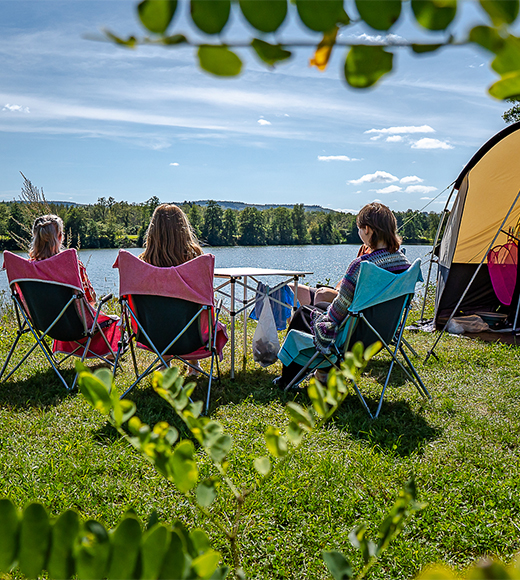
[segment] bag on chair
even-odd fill
[[[271,306],[268,296],[264,296],[262,309],[256,329],[253,338],[253,359],[264,368],[276,362],[278,353],[280,349],[280,345],[276,325]]]

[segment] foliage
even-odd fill
[[[325,70],[335,47],[349,46],[344,62],[344,77],[349,86],[367,89],[393,70],[396,50],[407,47],[417,55],[431,53],[441,48],[470,45],[490,51],[493,59],[490,67],[501,77],[489,89],[489,94],[502,100],[520,94],[520,39],[514,33],[519,11],[519,0],[479,0],[479,23],[455,35],[456,16],[461,3],[453,0],[357,0],[348,6],[348,15],[343,0],[262,0],[241,0],[233,3],[229,0],[190,0],[190,19],[197,33],[188,35],[180,31],[175,16],[182,3],[171,0],[143,0],[136,6],[140,22],[150,34],[141,38],[133,36],[124,38],[109,31],[104,32],[108,40],[132,49],[140,44],[156,44],[168,47],[190,45],[199,48],[196,52],[199,66],[205,71],[218,76],[234,76],[239,74],[244,66],[235,49],[248,48],[268,67],[292,58],[291,47],[310,46],[315,52],[309,63],[321,70]],[[406,19],[412,19],[427,39],[423,42],[397,41],[391,33]],[[239,12],[251,27],[246,33],[246,40],[230,41],[228,37],[214,37],[225,33],[232,18]],[[304,38],[289,42],[280,41],[280,32],[289,20],[298,21]],[[373,30],[385,33],[376,44],[365,39]],[[355,25],[357,31],[348,38],[348,34]],[[271,33],[276,33],[276,44],[272,43]]]
[[[507,124],[514,123],[520,121],[520,99],[516,98],[510,98],[505,101],[513,105],[506,111],[505,111],[502,117]]]

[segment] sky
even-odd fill
[[[476,151],[505,125],[501,115],[510,106],[487,95],[487,87],[496,79],[487,54],[474,48],[454,47],[418,57],[406,49],[397,49],[393,72],[372,89],[360,91],[348,88],[341,75],[346,49],[338,46],[325,73],[309,67],[312,49],[298,49],[291,60],[269,70],[248,51],[238,50],[246,65],[239,78],[216,78],[198,69],[194,47],[166,48],[145,46],[130,50],[97,40],[103,27],[123,36],[145,34],[136,17],[136,2],[125,0],[0,0],[0,199],[18,199],[23,174],[44,191],[47,199],[94,204],[100,196],[140,203],[155,195],[163,202],[213,200],[268,204],[317,204],[331,209],[356,212],[369,201],[379,200],[396,210],[419,209],[442,211],[451,184]],[[483,18],[471,0],[464,1],[454,26],[454,33]],[[196,38],[202,38],[184,16],[188,6],[182,1],[172,29]],[[227,40],[240,39],[250,32],[236,11],[223,36]],[[407,18],[393,33],[396,40],[425,38]],[[304,37],[296,22],[288,22],[278,36],[281,41]],[[355,28],[342,36],[377,40],[378,32]],[[355,12],[348,1],[346,11]]]

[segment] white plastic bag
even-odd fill
[[[266,294],[262,300],[262,308],[253,338],[253,359],[264,368],[276,362],[278,353],[280,349],[280,344],[277,329],[269,298]]]

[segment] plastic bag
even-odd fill
[[[454,317],[446,327],[447,332],[454,334],[462,334],[466,332],[471,333],[477,333],[489,330],[489,325],[483,321],[481,317],[477,315],[467,315],[469,316]]]
[[[268,296],[263,296],[263,304],[257,326],[253,338],[253,359],[264,368],[276,362],[278,353],[280,349],[280,344],[271,305]]]

